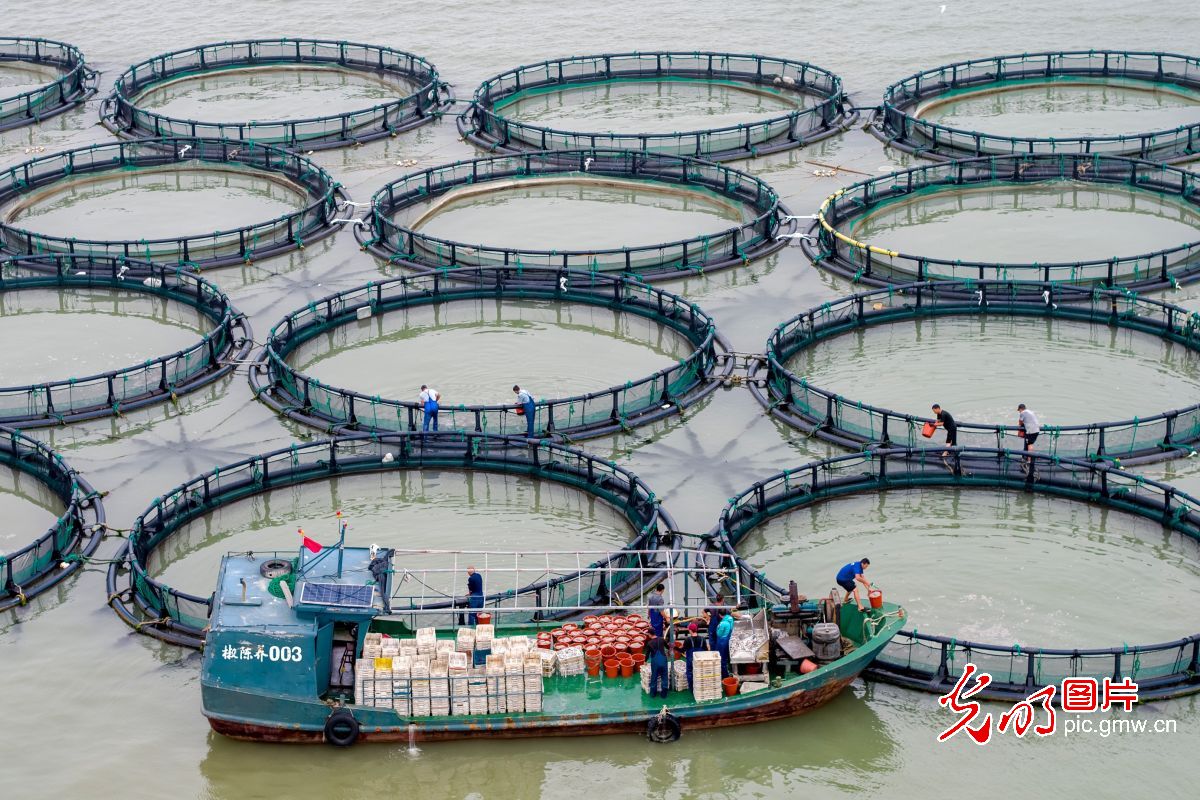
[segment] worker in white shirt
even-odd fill
[[[418,399],[420,405],[424,413],[423,425],[422,430],[428,433],[432,429],[433,433],[438,431],[438,415],[440,399],[440,393],[435,389],[423,384]]]

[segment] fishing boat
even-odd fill
[[[813,602],[796,593],[773,595],[739,558],[697,537],[698,547],[683,547],[680,534],[659,549],[556,553],[403,550],[357,547],[300,548],[298,554],[240,553],[223,557],[205,643],[202,673],[203,712],[216,732],[238,739],[274,742],[402,742],[630,733],[645,734],[655,741],[675,741],[683,732],[797,716],[829,702],[856,678],[903,625],[903,609],[877,599],[864,611],[833,596]],[[685,635],[687,620],[704,619],[706,610],[735,611],[728,680],[720,680],[720,657],[715,653],[695,653],[693,692],[672,664],[673,686],[667,698],[649,696],[639,671],[629,669],[649,625],[650,595],[661,584],[669,638]],[[467,566],[472,566],[492,593],[473,597],[465,590]]]

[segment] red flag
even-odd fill
[[[297,530],[302,539],[302,545],[314,554],[319,552],[323,549],[322,545],[306,535],[302,528]]]

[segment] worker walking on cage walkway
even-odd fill
[[[513,391],[517,396],[517,413],[525,416],[527,430],[526,435],[527,438],[534,438],[534,431],[535,403],[532,395],[527,391],[522,389],[517,385],[513,385]]]
[[[1027,453],[1032,450],[1040,432],[1040,423],[1036,415],[1022,402],[1018,407],[1018,435],[1024,439],[1024,449]],[[1031,466],[1032,458],[1026,457],[1023,465],[1026,470]]]
[[[865,608],[859,596],[859,588],[858,584],[862,584],[869,591],[872,585],[865,577],[864,571],[870,564],[869,558],[863,558],[859,561],[848,563],[839,570],[836,577],[836,582],[846,593],[842,602],[847,603],[852,595],[859,609],[864,612]]]
[[[438,413],[440,406],[440,392],[423,384],[418,399],[420,405],[424,413],[423,426],[422,430],[426,432],[431,431],[438,432]]]
[[[942,408],[939,404],[936,403],[931,406],[935,416],[934,423],[935,427],[943,427],[946,432],[946,438],[945,443],[947,447],[952,447],[957,446],[957,425],[953,416],[947,411]],[[945,451],[941,454],[944,457],[949,455],[949,451]]]

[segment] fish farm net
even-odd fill
[[[416,434],[358,435],[295,445],[218,468],[187,482],[160,497],[136,521],[122,555],[110,565],[106,583],[111,606],[123,620],[139,631],[175,644],[201,648],[212,605],[211,596],[191,595],[156,580],[148,571],[151,554],[188,523],[226,505],[279,488],[335,477],[415,469],[481,471],[558,482],[591,495],[614,507],[638,533],[624,549],[634,552],[657,547],[676,526],[646,485],[631,472],[583,452],[546,442],[531,446],[523,440],[477,434],[443,434],[435,436]],[[604,591],[594,565],[576,575],[557,578],[544,596],[597,596]],[[499,606],[506,598],[501,595],[487,595],[484,607]],[[629,553],[631,572],[642,572],[635,552]],[[279,553],[280,558],[294,558],[295,552]],[[620,573],[619,564],[604,572]]]
[[[476,91],[471,105],[459,116],[458,127],[463,136],[482,149],[507,152],[601,148],[695,157],[715,161],[755,156],[798,147],[834,135],[852,125],[857,115],[851,111],[839,77],[809,63],[761,56],[706,52],[648,52],[592,55],[546,61],[517,68],[486,80]],[[621,83],[671,80],[739,85],[788,97],[815,99],[815,103],[767,118],[719,128],[668,133],[611,132],[562,130],[521,122],[504,115],[502,107],[527,96],[559,90]]]
[[[20,63],[47,66],[60,73],[59,77],[39,87],[10,96],[4,96],[0,89],[0,131],[39,122],[71,108],[84,101],[96,91],[95,82],[97,74],[86,65],[83,54],[74,46],[60,42],[36,38],[0,37],[0,63]]]
[[[872,326],[950,315],[969,316],[999,315],[1075,321],[1145,333],[1194,351],[1200,350],[1200,313],[1119,290],[1091,290],[1068,285],[979,281],[916,283],[866,292],[821,305],[779,325],[767,340],[764,385],[751,390],[773,416],[811,435],[857,450],[865,446],[944,450],[943,442],[923,437],[920,429],[929,419],[870,405],[815,386],[786,366],[794,355],[827,339]],[[1039,446],[1054,457],[1139,463],[1191,455],[1200,441],[1200,403],[1186,407],[1118,421],[1043,427]],[[1015,426],[958,422],[958,443],[963,446],[1021,450],[1023,443]]]
[[[9,553],[0,553],[0,611],[26,604],[30,599],[56,585],[77,571],[100,543],[104,529],[105,515],[100,495],[56,453],[43,444],[12,429],[0,427],[0,464],[33,477],[47,486],[66,506],[65,510],[45,533],[29,544]]]
[[[253,344],[249,323],[214,284],[186,270],[117,258],[61,255],[0,259],[0,298],[8,293],[36,289],[105,289],[163,298],[195,309],[212,323],[213,328],[197,342],[177,352],[120,369],[92,375],[30,385],[0,387],[0,424],[24,428],[49,426],[121,414],[193,391],[230,373],[236,362],[246,357]]]
[[[915,110],[930,100],[951,97],[969,92],[1003,91],[1024,86],[1067,82],[1130,81],[1152,88],[1200,90],[1200,58],[1168,53],[1095,50],[1022,54],[963,61],[915,74],[889,86],[871,130],[891,146],[926,157],[947,159],[994,154],[1101,154],[1170,162],[1190,159],[1200,152],[1200,120],[1170,129],[1127,134],[1070,137],[1042,136],[1036,137],[1004,136],[952,127],[921,118]]]
[[[858,241],[841,230],[869,213],[895,201],[937,193],[980,189],[1033,187],[1064,181],[1150,192],[1194,208],[1200,208],[1200,175],[1157,163],[1106,156],[1065,154],[1000,156],[964,160],[906,170],[857,183],[836,192],[824,201],[802,247],[816,265],[859,283],[875,286],[930,280],[963,279],[1039,281],[1142,290],[1174,287],[1200,278],[1200,238],[1181,244],[1171,244],[1152,252],[1069,262],[1030,261],[1023,263],[1002,263],[940,258],[894,251],[883,242]]]
[[[779,237],[793,225],[788,211],[772,188],[756,177],[722,166],[693,159],[622,151],[583,150],[503,156],[457,162],[408,175],[385,186],[372,197],[369,226],[356,228],[356,236],[376,255],[421,272],[459,267],[489,267],[559,269],[631,274],[647,280],[698,274],[747,263],[781,249],[789,241]],[[546,250],[509,248],[437,238],[396,222],[396,213],[459,189],[494,182],[500,187],[547,178],[589,180],[615,179],[639,182],[681,192],[702,192],[729,200],[753,212],[753,217],[725,231],[668,243],[589,250]]]
[[[246,263],[296,249],[330,234],[337,228],[332,223],[344,194],[329,173],[305,157],[280,148],[253,143],[180,138],[117,142],[64,151],[18,164],[0,172],[0,206],[22,201],[37,190],[47,191],[86,176],[120,175],[139,170],[188,169],[234,169],[283,181],[307,197],[303,207],[273,219],[209,233],[137,240],[92,240],[39,233],[0,218],[0,255],[59,254],[141,260],[196,269]]]
[[[803,465],[763,480],[731,499],[723,510],[716,530],[721,543],[732,555],[751,532],[771,518],[834,498],[857,493],[926,487],[989,488],[1036,492],[1096,504],[1150,519],[1192,540],[1200,542],[1200,500],[1166,484],[1123,472],[1109,464],[1066,460],[1044,454],[975,448],[956,449],[946,460],[927,450],[900,448],[848,455]],[[1075,676],[1136,680],[1142,699],[1158,699],[1200,692],[1200,633],[1187,635],[1175,641],[1088,649],[975,643],[946,636],[918,633],[915,629],[900,632],[866,671],[874,679],[940,695],[953,687],[968,662],[993,675],[993,683],[979,694],[980,699],[1008,700],[1024,698],[1037,687]],[[762,581],[781,594],[787,591],[763,576]],[[1025,458],[1033,458],[1035,469],[1027,469]],[[745,569],[754,570],[738,556]]]
[[[692,352],[671,367],[603,390],[569,397],[536,399],[533,419],[515,412],[514,405],[444,405],[438,412],[440,430],[524,437],[531,423],[535,437],[572,439],[610,434],[675,415],[712,392],[719,386],[717,370],[731,371],[733,362],[720,356],[727,349],[711,318],[690,301],[629,278],[560,270],[512,269],[465,269],[381,281],[323,298],[287,316],[273,327],[258,362],[251,368],[250,379],[255,395],[289,418],[332,432],[363,430],[390,432],[419,430],[423,423],[420,403],[372,396],[321,383],[290,365],[287,357],[301,345],[338,327],[381,313],[478,298],[540,300],[563,304],[578,303],[636,315],[676,331],[692,345]]]
[[[120,134],[131,138],[172,137],[231,139],[293,148],[322,149],[365,142],[397,134],[438,118],[453,99],[434,66],[420,56],[386,47],[343,41],[286,38],[215,43],[162,54],[132,66],[118,77],[101,113],[105,122]],[[175,118],[139,106],[139,98],[157,87],[184,79],[251,69],[273,68],[330,68],[360,72],[397,84],[396,99],[346,113],[305,115],[304,109],[296,109],[295,118],[271,121],[211,121]]]

